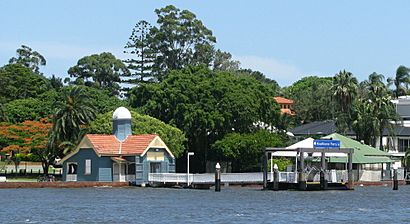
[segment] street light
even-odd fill
[[[194,154],[194,152],[188,152],[187,155],[187,186],[190,186],[189,169],[190,167],[190,156],[193,156]]]

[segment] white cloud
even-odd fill
[[[297,67],[288,63],[279,60],[274,58],[270,58],[257,56],[251,56],[234,56],[235,60],[240,60],[242,68],[248,68],[262,72],[265,76],[269,78],[277,81],[281,86],[290,85],[299,79],[303,76],[303,72]]]

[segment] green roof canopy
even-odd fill
[[[331,134],[322,138],[327,139],[339,140],[341,143],[341,148],[351,148],[354,150],[353,157],[353,163],[358,164],[364,164],[387,163],[391,163],[395,161],[389,158],[391,155],[385,152],[370,146],[361,143],[352,139],[336,133]],[[335,163],[346,163],[348,158],[344,157],[330,157],[328,162]]]

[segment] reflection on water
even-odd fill
[[[262,191],[257,188],[226,188],[219,192],[211,190],[159,189],[130,187],[128,188],[95,188],[73,189],[0,189],[0,223],[140,223],[144,222],[157,223],[268,223],[311,222],[331,223],[340,222],[346,223],[368,222],[381,223],[390,222],[399,223],[408,221],[410,216],[410,208],[407,204],[410,186],[400,186],[399,191],[392,191],[390,187],[358,187],[353,191],[324,191],[310,192],[288,191]]]

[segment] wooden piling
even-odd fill
[[[397,169],[394,169],[393,174],[393,190],[398,190],[398,176]]]
[[[353,163],[352,165],[353,159],[353,151],[351,148],[350,151],[348,154],[348,187],[349,189],[353,189]]]
[[[274,191],[278,191],[279,189],[279,171],[277,165],[278,164],[275,164],[273,174],[273,189]]]
[[[263,158],[263,189],[266,190],[267,188],[267,168],[268,156],[268,152],[265,151]]]
[[[221,176],[220,167],[219,163],[216,164],[215,175],[215,192],[220,192],[221,190]]]
[[[321,155],[321,163],[320,180],[320,189],[322,190],[326,190],[328,185],[325,173],[326,171],[326,159],[324,150],[322,150]]]
[[[307,188],[305,175],[304,170],[304,153],[303,149],[300,149],[299,158],[299,163],[298,180],[298,186],[299,190],[306,190]]]

